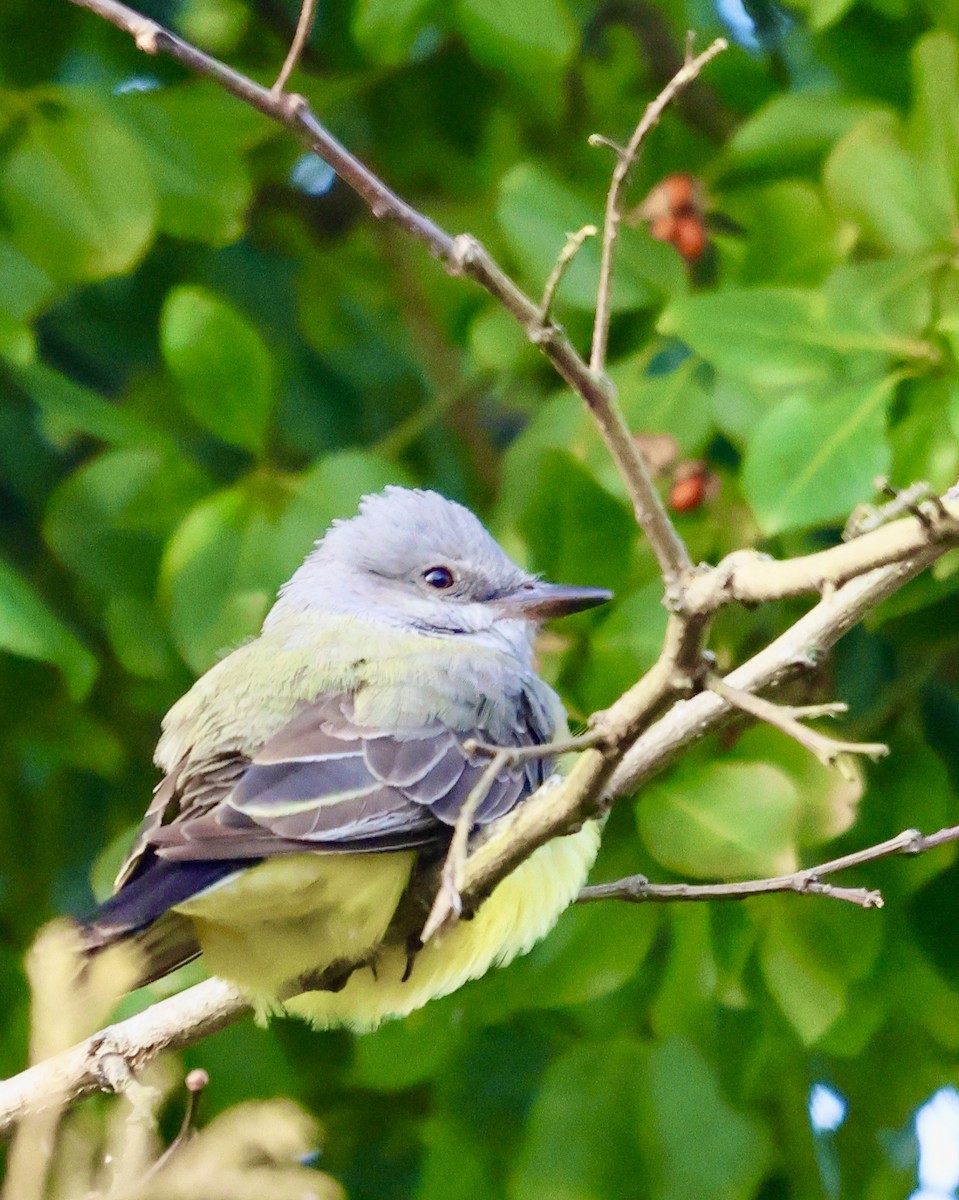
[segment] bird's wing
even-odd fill
[[[252,859],[313,849],[357,852],[419,847],[440,842],[488,765],[488,754],[467,752],[463,745],[470,737],[487,740],[483,729],[457,733],[438,721],[393,734],[358,723],[350,695],[327,696],[302,708],[290,722],[251,757],[229,751],[195,762],[186,757],[160,785],[122,879],[131,876],[145,852],[171,862]],[[477,810],[475,823],[484,824],[507,812],[544,781],[552,762],[541,758],[504,766]],[[519,703],[509,744],[524,745],[543,743],[550,735],[529,703]]]
[[[489,764],[488,755],[467,752],[463,744],[471,737],[488,740],[485,729],[457,733],[438,721],[390,735],[357,721],[350,695],[327,696],[308,705],[252,756],[226,745],[207,757],[186,753],[158,786],[133,848],[117,879],[114,895],[83,923],[87,949],[91,954],[119,940],[132,940],[143,956],[142,983],[157,978],[201,952],[193,924],[175,910],[181,903],[263,858],[312,850],[365,852],[441,845],[461,808]],[[474,821],[482,825],[504,814],[537,788],[552,768],[552,759],[539,758],[503,767],[478,809]],[[544,743],[552,734],[539,707],[526,697],[519,700],[507,742],[518,746]]]

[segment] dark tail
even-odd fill
[[[205,890],[241,868],[252,865],[251,860],[229,860],[186,862],[170,862],[152,857],[119,891],[91,914],[79,921],[86,955],[91,956],[119,942],[132,944],[140,956],[143,971],[134,986],[139,987],[163,977],[178,967],[196,958],[201,951],[190,919],[171,910],[174,906]]]

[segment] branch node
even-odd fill
[[[155,22],[145,18],[139,18],[136,22],[132,24],[131,30],[137,49],[147,54],[154,55],[158,54],[160,49],[158,38],[165,31]]]
[[[824,766],[837,768],[847,779],[856,780],[856,772],[846,758],[853,755],[862,755],[874,761],[889,754],[889,747],[880,743],[861,743],[843,740],[835,740],[802,724],[800,719],[825,714],[833,715],[839,710],[835,704],[793,707],[776,704],[759,696],[735,687],[717,676],[708,681],[708,688],[734,707],[781,730],[813,754]]]
[[[593,133],[587,139],[588,145],[595,148],[600,147],[611,149],[619,160],[625,159],[627,152],[626,148],[610,138],[598,133]]]
[[[309,109],[309,103],[306,97],[299,93],[293,93],[281,92],[276,95],[277,101],[282,107],[286,115],[290,118],[298,118],[301,114]]]
[[[526,328],[528,338],[532,344],[541,349],[549,345],[560,332],[554,324],[544,321],[542,317]]]
[[[447,267],[451,274],[456,275],[468,273],[470,267],[480,260],[481,250],[479,242],[472,234],[459,234],[453,238],[451,250],[447,260]]]
[[[103,1048],[104,1043],[93,1052],[93,1068],[101,1090],[108,1093],[121,1094],[129,1090],[136,1082],[135,1077],[128,1061],[119,1051],[113,1048]]]

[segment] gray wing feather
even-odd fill
[[[251,758],[232,750],[196,763],[185,758],[158,788],[123,879],[147,850],[170,860],[261,857],[313,849],[329,851],[374,851],[441,844],[490,761],[487,755],[467,753],[462,743],[470,738],[489,740],[483,728],[458,734],[437,721],[393,736],[356,722],[351,697],[340,695],[323,698],[307,706]],[[536,759],[504,767],[477,810],[475,823],[482,826],[511,810],[539,785],[551,769],[551,760]],[[518,705],[509,741],[517,746],[543,743],[551,734],[525,696]]]

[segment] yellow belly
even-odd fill
[[[177,908],[194,921],[208,970],[240,985],[260,1012],[276,1007],[275,995],[286,981],[341,959],[354,960],[374,951],[382,938],[407,883],[414,859],[413,852],[363,855],[298,855],[266,862],[229,880]],[[575,834],[551,841],[533,854],[495,889],[472,920],[463,922],[419,951],[408,979],[406,953],[400,946],[377,950],[374,968],[357,969],[339,992],[309,992],[287,1002],[284,1007],[320,1028],[344,1025],[359,1031],[372,1029],[387,1018],[401,1016],[527,951],[547,933],[581,888],[599,847],[599,827],[592,821]]]
[[[308,854],[277,857],[240,873],[178,906],[176,910],[192,919],[209,973],[232,980],[261,1004],[272,1005],[282,985],[307,971],[321,969],[339,960],[354,961],[370,953],[381,940],[408,882],[415,856],[413,851],[388,854]]]

